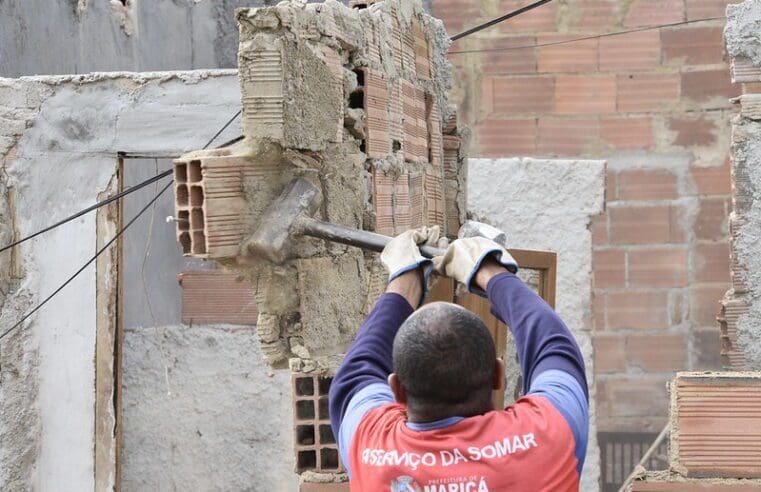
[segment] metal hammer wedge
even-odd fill
[[[304,235],[374,251],[381,252],[392,238],[380,234],[339,225],[319,220],[312,217],[322,203],[322,196],[318,188],[304,178],[296,178],[266,210],[258,228],[244,243],[243,252],[262,257],[279,264],[283,263],[288,255],[288,248],[293,238]],[[460,235],[478,235],[487,237],[504,246],[505,234],[492,226],[469,220],[463,226]],[[442,249],[424,245],[419,249],[423,255],[430,258],[444,254]]]

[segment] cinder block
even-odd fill
[[[254,288],[249,281],[241,278],[237,274],[216,270],[203,270],[187,271],[180,274],[178,279],[182,289],[182,323],[189,325],[219,324],[248,325],[252,326],[257,324],[258,312],[254,296]]]
[[[331,375],[304,373],[293,373],[292,378],[292,393],[294,424],[294,445],[296,456],[296,473],[302,473],[308,471],[327,473],[340,473],[346,472],[339,455],[335,437],[330,426],[330,421],[328,399],[329,388],[333,378]]]
[[[717,478],[761,478],[761,372],[729,372],[724,373],[679,373],[670,385],[672,430],[670,436],[670,464],[671,470],[685,477],[696,478],[712,477]]]

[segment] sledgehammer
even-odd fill
[[[322,202],[322,196],[318,188],[304,178],[297,178],[292,181],[276,200],[267,208],[257,229],[251,237],[247,239],[243,246],[243,252],[262,257],[279,264],[283,263],[288,255],[288,247],[292,239],[299,236],[309,236],[374,251],[381,252],[392,238],[375,233],[338,225],[312,218]],[[460,236],[482,236],[493,240],[504,247],[506,238],[503,232],[489,225],[473,221],[468,221],[461,227]],[[444,250],[430,246],[423,246],[419,249],[423,255],[430,258],[442,255]]]

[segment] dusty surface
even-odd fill
[[[588,451],[580,490],[596,490],[599,476],[599,451],[596,444],[594,374],[591,337],[591,259],[592,255],[590,217],[603,211],[605,182],[605,161],[542,160],[530,159],[470,159],[469,161],[468,184],[468,201],[471,213],[477,218],[490,222],[507,233],[509,247],[555,251],[558,255],[556,310],[572,331],[578,342],[584,355],[590,389],[590,414],[591,422]],[[509,379],[517,379],[517,366],[513,364]]]
[[[761,122],[737,116],[734,122],[732,156],[735,175],[748,176],[743,181],[744,194],[748,197],[748,210],[744,212],[736,211],[732,213],[743,220],[733,244],[733,250],[737,256],[740,273],[749,292],[741,296],[749,306],[747,312],[737,320],[737,347],[744,357],[748,369],[761,370]]]
[[[724,32],[725,41],[728,54],[733,58],[738,58],[746,60],[755,67],[761,67],[761,23],[761,6],[757,1],[749,0],[739,4],[731,4],[727,6],[727,14],[728,20]]]
[[[263,361],[256,333],[249,327],[209,326],[164,326],[130,329],[124,336],[124,453],[122,473],[123,491],[166,490],[254,490],[282,492],[297,490],[297,476],[293,473],[294,461],[291,425],[290,370],[272,371]],[[168,373],[172,390],[167,392],[163,352],[167,350],[170,358]]]

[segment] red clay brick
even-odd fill
[[[605,184],[605,195],[606,201],[615,201],[619,199],[618,194],[618,173],[611,168],[606,169]]]
[[[664,63],[671,63],[695,65],[704,64],[717,64],[722,62],[724,54],[723,29],[719,26],[690,26],[681,28],[662,29],[660,34],[663,51]]]
[[[554,31],[556,26],[557,4],[553,2],[548,4],[543,5],[539,8],[529,11],[497,26],[503,31],[509,33],[520,31],[536,32],[541,31]],[[526,6],[525,0],[501,0],[499,12],[507,12]],[[477,4],[479,2],[472,2]]]
[[[669,119],[668,124],[671,131],[676,133],[672,144],[679,146],[687,147],[694,146],[711,146],[716,143],[717,135],[717,129],[715,123],[707,118],[703,115],[696,117],[676,117]]]
[[[687,338],[685,334],[658,334],[656,335],[630,335],[626,341],[627,359],[632,366],[638,367],[647,372],[669,372],[687,369]]]
[[[660,169],[634,169],[620,172],[618,178],[618,198],[621,200],[655,200],[674,199],[678,197],[679,193],[677,187],[677,179],[675,175],[668,171]]]
[[[700,243],[695,245],[692,257],[692,269],[695,282],[719,282],[729,284],[730,280],[729,242],[725,241],[715,243]]]
[[[716,70],[707,70],[681,73],[681,78],[682,96],[687,99],[701,103],[709,102],[713,100],[718,100],[717,107],[729,107],[728,99],[735,97],[740,94],[741,88],[734,86],[731,82],[729,72],[725,69],[718,69]]]
[[[603,71],[614,71],[644,69],[650,69],[659,65],[661,60],[661,42],[658,31],[643,31],[604,38],[599,39],[599,68]]]
[[[451,35],[461,32],[467,27],[477,24],[479,19],[484,13],[479,4],[470,0],[438,0],[432,3],[433,14],[438,18],[442,20],[447,31]]]
[[[590,39],[592,40],[576,41],[571,43],[537,47],[537,71],[542,72],[558,73],[567,72],[575,73],[582,72],[592,72],[598,69],[598,39]],[[538,36],[537,40],[538,44],[555,43],[575,39],[580,36],[553,34]]]
[[[692,166],[690,169],[690,177],[696,188],[698,195],[729,195],[731,192],[731,186],[729,166],[729,159],[727,158],[721,166],[711,166],[707,167],[699,166]]]
[[[638,479],[632,482],[631,492],[756,492],[759,487],[755,485],[748,485],[746,481],[736,480],[730,483],[724,481],[720,482],[703,480],[698,479],[692,480],[686,480],[681,478],[670,481],[661,477],[656,478],[652,477],[648,477],[644,480]]]
[[[692,332],[692,352],[694,359],[693,370],[717,370],[721,368],[721,343],[720,330],[716,328],[696,330]]]
[[[552,112],[554,108],[554,77],[540,76],[533,76],[529,77],[507,78],[493,78],[493,108],[495,113],[533,113]]]
[[[179,280],[182,290],[182,322],[189,325],[216,324],[256,325],[258,317],[258,312],[254,296],[254,292],[250,283],[234,274],[216,270],[196,270],[183,272],[179,276]]]
[[[592,297],[592,314],[593,332],[605,331],[606,327],[605,319],[606,303],[606,295],[604,291],[600,290],[594,290]]]
[[[640,291],[630,291],[612,292],[607,292],[607,315],[608,321],[607,325],[608,330],[627,329],[639,329],[648,330],[663,329],[669,326],[668,305],[668,297],[666,292]]]
[[[488,119],[482,122],[475,130],[474,134],[478,136],[478,143],[481,154],[487,157],[503,157],[507,155],[528,155],[535,154],[537,149],[537,120],[533,119]]]
[[[595,335],[593,339],[594,351],[594,365],[596,373],[609,373],[622,372],[626,371],[626,360],[625,337],[618,335]]]
[[[616,80],[614,76],[561,75],[556,78],[555,103],[556,112],[568,114],[593,114],[614,112],[616,107]]]
[[[681,373],[672,384],[671,411],[674,431],[670,435],[670,449],[676,452],[671,467],[682,475],[690,477],[745,478],[761,478],[761,460],[758,455],[761,444],[761,377],[728,373]]]
[[[728,284],[708,284],[691,286],[690,291],[690,318],[694,327],[712,327],[716,326],[716,318],[720,309],[719,302],[723,297],[728,287]]]
[[[616,13],[618,4],[618,0],[568,0],[569,11],[575,14],[569,21],[569,26],[573,28],[577,28],[581,30],[603,30],[614,25],[616,21]]]
[[[684,11],[683,0],[633,0],[630,4],[627,12],[624,18],[624,27],[630,27],[653,26],[683,21],[685,16]]]
[[[699,208],[693,228],[697,239],[710,240],[720,240],[724,238],[728,235],[728,224],[729,202],[727,198],[704,198],[699,200]]]
[[[593,252],[593,257],[592,261],[593,269],[593,277],[594,287],[599,288],[624,287],[625,281],[626,254],[624,250],[599,250]]]
[[[601,396],[609,402],[609,406],[612,416],[623,417],[649,417],[661,415],[665,417],[668,411],[668,401],[666,385],[666,378],[649,376],[635,376],[618,379],[607,379],[605,386],[605,394]]]
[[[349,482],[337,483],[319,483],[305,482],[300,484],[299,492],[350,492]]]
[[[687,20],[704,19],[718,17],[725,17],[726,4],[734,4],[739,3],[743,0],[685,0],[686,8]]]
[[[565,119],[546,117],[548,118],[539,118],[538,127],[539,138],[538,143],[538,152],[543,155],[557,155],[574,156],[584,153],[589,146],[599,140],[599,122],[597,118],[573,118]]]
[[[533,49],[517,49],[519,50],[496,51],[488,51],[483,54],[484,60],[482,66],[484,74],[495,75],[513,75],[523,73],[531,73],[536,72],[536,51]],[[478,49],[489,49],[497,47],[502,48],[521,46],[530,46],[536,44],[536,37],[532,36],[500,36],[498,37],[478,40]],[[471,55],[457,55],[462,57]]]
[[[636,250],[628,252],[628,271],[629,281],[632,286],[643,287],[682,287],[687,285],[688,277],[688,252],[686,248],[670,249],[657,248],[659,249]]]
[[[593,217],[591,223],[592,242],[594,246],[608,245],[607,222],[607,214],[601,214]]]
[[[601,118],[600,124],[601,139],[617,150],[647,150],[652,149],[654,143],[651,117],[612,117],[608,118]]]
[[[654,206],[644,207],[633,206],[629,207],[613,207],[609,208],[610,220],[610,235],[612,244],[662,244],[682,241],[684,237],[681,225],[678,220],[677,215],[678,210],[671,206]]]
[[[629,112],[647,112],[659,109],[669,103],[674,103],[678,101],[680,80],[678,74],[631,74],[629,75],[619,75],[617,79],[617,86],[618,92],[617,105],[618,111]]]

